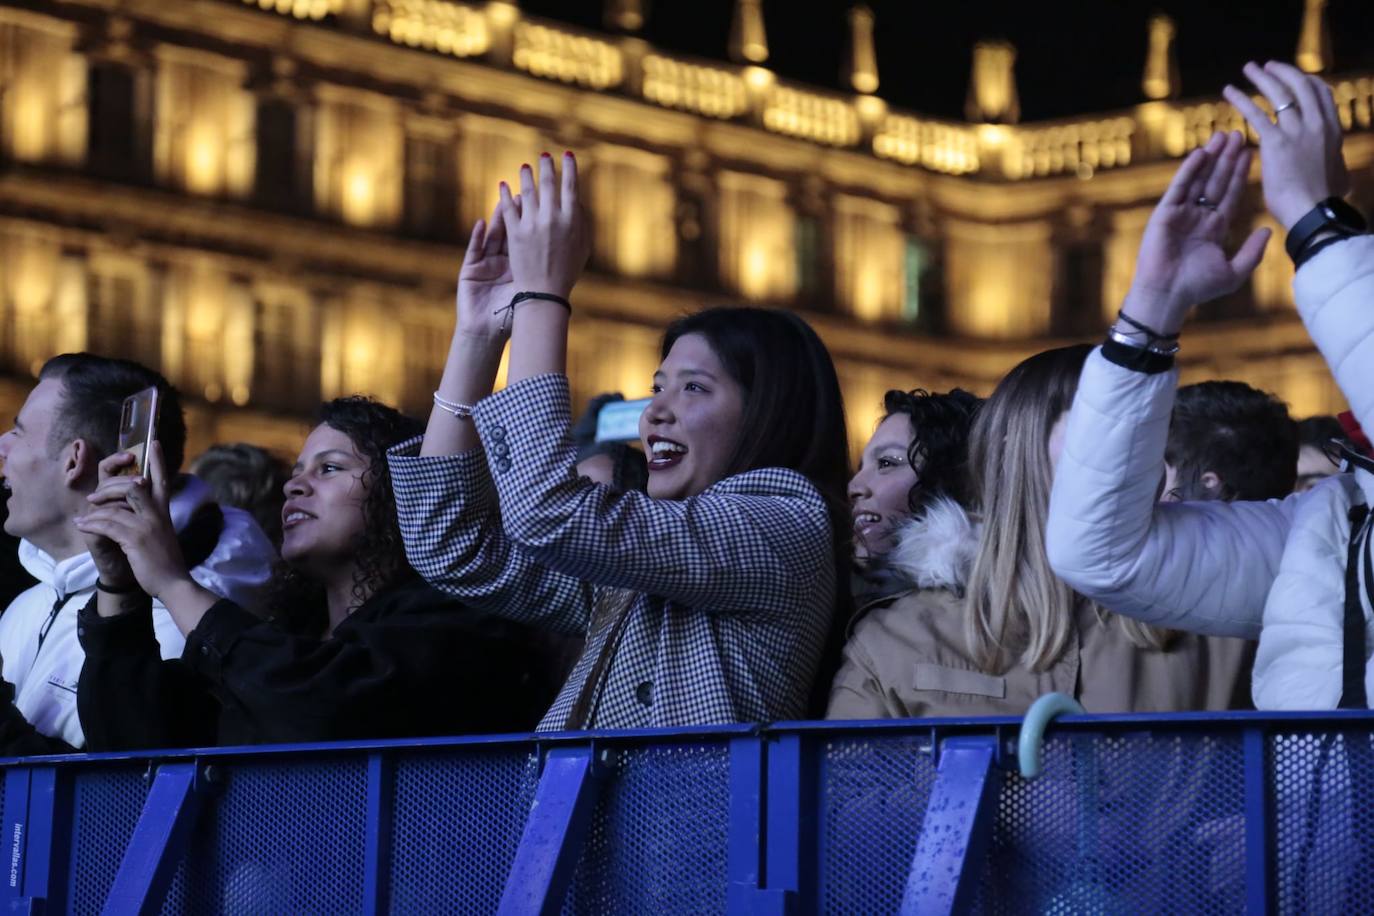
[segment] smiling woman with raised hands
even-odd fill
[[[459,275],[457,330],[424,440],[393,449],[390,458],[402,530],[411,562],[430,582],[474,605],[565,632],[587,634],[587,646],[540,729],[672,726],[795,718],[817,710],[813,684],[837,643],[848,599],[837,572],[849,551],[844,493],[847,470],[845,423],[838,381],[828,353],[809,326],[788,312],[743,308],[712,309],[678,320],[664,334],[661,364],[650,380],[652,400],[640,420],[641,440],[650,457],[648,493],[618,492],[575,475],[566,360],[571,291],[587,259],[588,243],[578,199],[576,162],[566,153],[560,177],[550,156],[522,170],[519,196],[502,184],[500,205],[489,226],[479,220]],[[507,328],[511,347],[507,389],[490,394]]]

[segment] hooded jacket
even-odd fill
[[[78,612],[94,595],[98,572],[89,552],[58,561],[25,539],[19,546],[20,563],[39,582],[16,597],[0,617],[0,658],[3,662],[0,702],[11,692],[13,703],[0,703],[0,753],[15,755],[83,748],[85,741],[77,710],[77,690],[84,659],[77,632]],[[187,560],[202,559],[191,568],[192,579],[215,594],[249,604],[254,603],[276,560],[276,553],[255,520],[245,511],[216,505],[208,485],[193,476],[183,475],[169,508]],[[179,657],[186,641],[161,603],[155,603],[152,620],[163,658]],[[45,748],[43,738],[57,739]],[[30,727],[17,720],[16,712]]]
[[[827,719],[847,719],[1021,715],[1041,695],[1055,690],[1077,698],[1090,712],[1165,712],[1228,709],[1243,701],[1254,644],[1241,640],[1178,635],[1164,651],[1136,647],[1110,617],[1085,600],[1077,606],[1075,633],[1063,655],[1044,672],[1035,672],[1019,663],[1002,673],[985,672],[971,657],[965,644],[963,595],[978,548],[978,528],[955,502],[940,498],[903,527],[888,561],[894,574],[906,582],[906,590],[875,601],[860,610],[832,689]]]
[[[1311,490],[1280,501],[1155,504],[1153,494],[1163,471],[1164,446],[1178,378],[1177,370],[1147,375],[1112,364],[1097,351],[1087,360],[1069,421],[1051,502],[1046,544],[1053,569],[1074,588],[1116,611],[1154,624],[1201,633],[1260,638],[1253,680],[1254,704],[1261,709],[1306,710],[1336,708],[1342,694],[1345,579],[1351,532],[1350,508],[1374,503],[1374,476],[1363,470],[1330,478]],[[1300,316],[1363,429],[1374,427],[1374,239],[1363,235],[1327,247],[1300,268],[1293,283]],[[1369,597],[1371,586],[1360,569],[1359,584],[1368,647],[1374,639],[1374,614]],[[1368,694],[1374,698],[1374,661],[1366,648],[1363,674]]]

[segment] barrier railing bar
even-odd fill
[[[65,772],[55,767],[45,766],[32,768],[16,768],[6,774],[4,808],[5,832],[11,843],[9,875],[3,897],[10,901],[6,912],[19,913],[61,912],[65,909],[66,885],[70,844],[58,832],[68,829],[71,821],[70,780]]]
[[[536,743],[545,747],[583,745],[594,739],[598,744],[619,743],[717,741],[735,736],[760,734],[762,726],[757,724],[739,724],[660,729],[609,730],[593,732],[519,733],[284,744],[193,748],[151,748],[146,750],[0,758],[0,769],[16,766],[31,767],[37,763],[75,765],[224,758],[233,758],[238,761],[305,754],[352,753],[391,750],[435,750],[474,746],[524,748]]]
[[[1273,813],[1270,789],[1268,785],[1267,733],[1259,726],[1245,729],[1242,740],[1244,767],[1246,894],[1246,912],[1252,916],[1266,916],[1275,911],[1276,883],[1269,841],[1273,827]]]
[[[600,786],[613,760],[612,752],[589,744],[579,747],[555,747],[547,752],[529,815],[498,908],[499,916],[553,915],[561,910],[590,825]]]
[[[23,880],[26,863],[26,848],[29,837],[29,811],[30,769],[22,767],[14,767],[5,772],[3,808],[4,835],[8,841],[8,877],[0,886],[0,898],[7,902],[6,911],[12,901],[23,899]]]
[[[999,738],[995,736],[972,737],[956,736],[944,738],[939,750],[939,762],[903,896],[902,916],[920,916],[969,912],[996,818],[1002,776],[996,765],[999,753]]]
[[[184,855],[208,788],[208,774],[202,774],[200,765],[194,761],[164,764],[158,768],[143,808],[127,847],[102,911],[107,916],[122,916],[129,913],[150,914],[161,910],[177,867]]]
[[[65,774],[54,767],[38,767],[30,771],[29,804],[29,836],[25,866],[24,897],[43,902],[43,908],[49,912],[60,912],[64,910],[66,867],[70,844],[58,832],[71,824],[68,784]]]
[[[862,733],[916,733],[936,727],[943,733],[986,732],[998,726],[1020,726],[1021,717],[827,721],[792,721],[667,729],[610,730],[594,732],[514,733],[415,739],[392,739],[206,748],[151,749],[137,751],[0,758],[0,769],[46,765],[103,765],[115,762],[169,761],[214,758],[250,759],[308,754],[353,753],[392,749],[439,749],[472,746],[527,746],[536,741],[542,746],[579,745],[595,739],[599,744],[642,742],[680,743],[685,740],[716,741],[742,735],[774,735],[820,733],[839,735]],[[1056,719],[1056,728],[1097,728],[1119,726],[1181,730],[1214,730],[1218,727],[1242,728],[1251,724],[1337,726],[1374,721],[1374,710],[1333,710],[1314,712],[1241,712],[1160,714],[1152,713],[1071,715]]]
[[[390,754],[377,751],[368,755],[367,782],[364,889],[364,912],[369,915],[389,913],[393,812],[395,763]]]
[[[766,793],[764,841],[763,884],[768,893],[761,900],[765,913],[794,915],[815,912],[817,874],[816,851],[818,793],[816,787],[816,771],[810,736],[786,734],[769,738],[766,754]]]
[[[751,916],[760,910],[760,895],[766,893],[762,886],[762,855],[764,835],[763,805],[764,801],[766,744],[762,737],[734,737],[729,743],[729,817],[727,859],[727,913],[731,916]]]

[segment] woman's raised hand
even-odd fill
[[[538,177],[528,165],[521,167],[519,199],[514,198],[508,186],[502,182],[500,210],[507,236],[511,271],[516,292],[541,292],[567,298],[586,265],[590,252],[590,239],[585,218],[578,201],[577,168],[574,156],[570,152],[563,155],[561,177],[557,172],[553,158],[547,153],[540,157]]]
[[[105,469],[118,470],[111,458],[102,463],[102,483],[89,498],[95,508],[75,520],[76,526],[87,538],[98,537],[118,545],[138,583],[149,596],[160,597],[172,586],[187,581],[189,577],[170,515],[168,484],[159,443],[153,442],[148,448],[148,478],[104,476]]]
[[[499,203],[489,221],[480,219],[474,225],[458,278],[457,297],[457,333],[482,341],[503,342],[508,331],[508,325],[504,324],[500,313],[510,302],[516,291],[510,265],[505,223],[501,216],[501,207]],[[513,202],[518,211],[519,198]]]
[[[1147,223],[1137,261],[1135,277],[1122,309],[1127,316],[1165,334],[1176,334],[1192,307],[1237,290],[1259,264],[1270,234],[1268,229],[1255,230],[1232,256],[1228,256],[1223,245],[1243,198],[1251,158],[1242,134],[1215,134],[1205,147],[1193,151],[1185,159]]]
[[[1224,96],[1245,118],[1259,137],[1264,194],[1267,207],[1284,228],[1290,228],[1320,201],[1332,196],[1342,196],[1348,191],[1348,176],[1341,152],[1343,133],[1332,91],[1320,77],[1310,76],[1290,65],[1272,61],[1261,67],[1252,62],[1245,66],[1244,73],[1269,102],[1276,113],[1274,121],[1254,103],[1248,95],[1230,84],[1223,89]]]

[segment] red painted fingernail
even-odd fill
[[[570,150],[565,150],[564,155],[569,158],[575,158],[574,153]]]
[[[544,152],[541,154],[541,158],[552,158],[550,153],[548,152]]]
[[[504,180],[499,182],[499,186],[503,189],[507,189],[508,188],[508,184]]]

